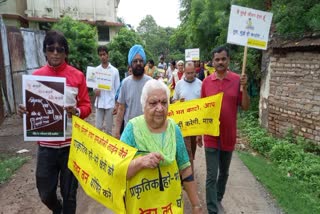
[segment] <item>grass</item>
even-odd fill
[[[261,182],[272,195],[284,212],[290,214],[307,214],[320,213],[320,196],[315,195],[310,192],[304,183],[297,179],[287,176],[287,174],[279,169],[276,165],[268,161],[264,158],[260,156],[254,156],[247,152],[238,152],[240,158],[249,169],[254,175],[259,182]]]
[[[29,157],[24,157],[1,154],[0,155],[0,184],[2,184],[6,182],[14,173],[14,172],[22,166],[26,161],[30,159]]]

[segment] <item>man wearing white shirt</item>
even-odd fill
[[[110,135],[112,135],[113,115],[115,110],[115,98],[116,92],[120,85],[119,70],[113,66],[109,63],[109,59],[108,50],[105,46],[98,46],[98,53],[101,63],[100,65],[96,67],[96,72],[100,72],[106,74],[109,78],[107,79],[111,82],[107,82],[106,85],[110,86],[110,90],[94,89],[96,97],[95,101],[96,113],[96,122],[95,124],[97,128],[104,131]],[[105,122],[105,128],[103,127]]]
[[[184,75],[177,83],[175,87],[175,91],[173,97],[173,102],[180,101],[180,102],[187,101],[195,99],[199,99],[201,96],[201,89],[202,83],[199,79],[195,77],[196,75],[194,64],[193,62],[187,62],[185,66]],[[188,153],[193,172],[194,172],[194,166],[193,162],[195,155],[197,144],[196,140],[196,136],[187,136],[189,137],[184,137],[184,139]]]

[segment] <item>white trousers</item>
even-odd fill
[[[96,128],[97,128],[105,132],[111,136],[112,136],[113,117],[113,108],[107,109],[100,108],[96,108],[96,120],[95,124]]]

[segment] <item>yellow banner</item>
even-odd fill
[[[159,214],[166,213],[183,214],[183,202],[181,184],[180,176],[177,164],[174,161],[171,165],[167,166],[160,166],[161,176],[160,176],[158,169],[144,169],[140,171],[133,177],[129,180],[127,184],[126,199],[126,206],[128,214]]]
[[[126,176],[128,167],[137,150],[127,145],[99,130],[83,120],[74,116],[72,119],[73,123],[72,134],[72,139],[69,158],[68,167],[74,174],[85,192],[91,197],[116,213],[125,213],[125,208],[123,200],[126,186]]]
[[[170,105],[169,107],[168,116],[172,118],[179,126],[181,130],[184,137],[188,136],[207,135],[215,136],[219,136],[219,128],[220,122],[219,120],[223,93],[219,93],[219,94],[212,96],[200,99],[193,100],[184,102],[178,102]]]

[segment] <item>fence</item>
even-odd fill
[[[0,85],[1,89],[0,98],[1,98],[0,105],[0,124],[6,116],[16,113],[18,104],[22,103],[22,75],[26,74],[30,74],[36,69],[46,64],[45,56],[42,51],[42,45],[46,32],[32,29],[20,28],[12,26],[6,26],[3,21],[2,17],[0,15],[0,28],[1,32],[0,37]]]

